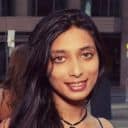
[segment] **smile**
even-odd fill
[[[75,82],[70,82],[66,83],[66,84],[70,90],[75,91],[81,91],[85,89],[87,85],[87,80],[83,81]]]

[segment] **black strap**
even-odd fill
[[[68,125],[70,125],[70,128],[75,128],[73,127],[79,124],[85,119],[87,115],[87,110],[84,115],[81,119],[81,120],[75,123],[73,123],[73,124],[61,118],[62,121]]]
[[[100,126],[102,127],[100,128],[103,128],[103,126],[99,118],[96,119],[98,120]]]

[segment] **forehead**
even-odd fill
[[[85,30],[75,27],[71,27],[70,29],[63,33],[58,36],[53,42],[51,49],[52,51],[61,50],[71,50],[80,48],[85,47],[95,47],[94,39],[93,38],[89,32]]]

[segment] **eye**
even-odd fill
[[[55,63],[59,63],[57,64],[65,62],[66,58],[63,56],[55,56],[57,57],[52,57],[52,61]]]
[[[92,58],[94,55],[94,54],[90,52],[85,52],[87,53],[83,53],[82,56],[83,58],[87,60]]]

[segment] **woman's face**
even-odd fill
[[[50,71],[49,80],[53,88],[53,96],[56,100],[61,99],[65,99],[73,101],[77,101],[84,100],[89,95],[93,88],[96,82],[98,76],[99,66],[99,60],[98,55],[94,41],[90,34],[86,31],[82,29],[75,27],[71,27],[69,30],[63,33],[59,36],[56,38],[51,47],[51,59],[49,60],[48,71],[49,73]]]

